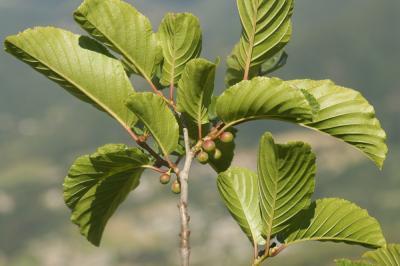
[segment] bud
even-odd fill
[[[207,153],[203,151],[202,151],[198,154],[197,158],[200,163],[205,164],[208,162],[209,157]]]
[[[160,177],[160,183],[163,184],[168,184],[170,181],[170,177],[172,177],[168,174],[162,174]]]
[[[223,132],[220,136],[220,140],[225,143],[229,143],[233,141],[234,137],[234,135],[230,132]]]
[[[213,157],[215,160],[219,160],[222,156],[222,154],[221,150],[217,149],[215,149],[213,156]]]
[[[216,146],[214,141],[210,140],[207,140],[203,142],[202,147],[204,150],[204,151],[208,152],[212,152],[214,151]]]
[[[180,183],[176,180],[172,183],[171,187],[171,191],[176,194],[180,194],[181,190],[181,188]]]

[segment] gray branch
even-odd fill
[[[194,153],[190,147],[190,142],[188,134],[188,130],[185,126],[183,129],[184,140],[185,144],[186,156],[183,170],[179,173],[179,179],[181,187],[180,201],[178,206],[180,214],[181,225],[180,240],[180,246],[181,266],[189,266],[190,248],[190,235],[189,222],[190,218],[188,212],[188,181],[190,168],[194,157]]]

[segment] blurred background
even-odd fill
[[[117,123],[88,105],[73,98],[62,89],[4,52],[0,52],[0,266],[138,266],[177,265],[178,223],[177,197],[169,192],[169,187],[159,185],[157,176],[150,173],[145,175],[140,186],[128,199],[111,219],[106,229],[101,248],[92,247],[78,232],[78,228],[69,221],[69,211],[62,201],[62,180],[75,157],[95,151],[97,147],[107,143],[132,143]],[[309,142],[318,155],[317,187],[314,197],[342,197],[355,202],[366,209],[380,221],[389,242],[400,242],[400,117],[400,0],[301,0],[296,3],[294,19],[294,33],[287,49],[289,59],[285,68],[273,74],[284,79],[306,78],[319,79],[330,78],[341,85],[357,89],[375,106],[378,117],[387,133],[390,152],[382,173],[359,152],[334,139],[286,124],[277,122],[254,122],[245,128],[239,126],[238,146],[234,164],[255,169],[257,142],[262,133],[269,129],[281,141],[302,140]],[[251,246],[222,204],[216,191],[215,174],[210,168],[196,166],[192,170],[190,197],[192,236],[192,265],[223,265],[242,266],[250,265]],[[166,11],[189,11],[200,17],[204,35],[202,56],[212,60],[218,56],[225,58],[240,37],[240,25],[234,0],[130,0],[139,10],[150,18],[155,30]],[[82,33],[73,21],[71,13],[80,4],[80,0],[0,0],[0,39],[35,25],[54,25]],[[294,266],[309,265],[314,266],[333,265],[333,259],[344,257],[357,258],[366,249],[342,244],[308,243],[292,247],[266,265]],[[219,93],[223,88],[224,64],[220,64],[216,86]],[[148,89],[140,80],[133,80],[136,88]]]

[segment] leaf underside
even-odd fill
[[[263,222],[263,234],[267,239],[287,228],[293,217],[301,211],[309,206],[311,202],[311,196],[314,191],[315,182],[314,179],[316,169],[315,162],[315,156],[312,152],[310,146],[302,142],[294,142],[286,144],[275,144],[271,134],[267,132],[261,137],[258,156],[258,170],[260,194],[260,206]]]
[[[81,232],[93,245],[99,246],[103,232],[107,222],[129,193],[139,185],[140,176],[145,168],[141,167],[149,163],[149,159],[142,151],[137,148],[129,148],[125,145],[121,144],[108,144],[98,149],[96,153],[82,156],[75,160],[69,171],[64,183],[64,198],[67,205],[72,210],[71,220],[80,227]]]
[[[202,46],[202,35],[198,18],[189,13],[167,13],[161,23],[157,34],[161,43],[164,59],[162,69],[162,73],[160,81],[162,85],[167,86],[178,82],[187,62],[194,58],[198,57],[200,55]]]
[[[228,68],[226,78],[226,85],[232,85],[242,80],[247,68],[248,72],[248,80],[255,76],[260,72],[262,64],[273,57],[282,50],[289,40],[291,35],[291,18],[293,11],[293,0],[237,0],[237,4],[242,26],[242,34],[239,43],[235,45],[233,50],[227,61]]]
[[[85,0],[74,13],[74,18],[77,23],[92,36],[110,48],[124,57],[126,65],[130,67],[133,72],[141,75],[147,80],[151,80],[157,67],[162,62],[162,50],[155,33],[153,33],[152,26],[149,19],[135,9],[132,5],[120,0]]]
[[[211,99],[214,88],[214,84],[216,65],[204,59],[192,59],[186,66],[179,82],[177,96],[177,108],[179,112],[184,112],[190,116],[197,125],[205,124],[209,122],[208,115],[208,108],[211,102]]]
[[[7,37],[5,41],[6,51],[10,53],[33,68],[61,86],[74,96],[93,105],[100,110],[107,113],[125,127],[130,127],[134,125],[137,120],[133,113],[129,111],[123,103],[128,95],[133,92],[132,86],[127,76],[121,63],[117,60],[102,46],[93,40],[87,37],[74,34],[64,30],[52,27],[37,27],[25,31],[17,35]]]
[[[245,233],[252,243],[255,242],[259,244],[264,244],[265,242],[261,235],[262,227],[262,223],[259,209],[258,188],[258,179],[256,173],[253,172],[244,168],[237,168],[235,167],[219,174],[217,180],[217,184],[219,192],[226,206],[233,217],[236,220],[243,231]]]
[[[296,89],[277,78],[257,77],[249,81],[243,81],[235,85],[224,91],[222,95],[218,97],[216,105],[216,111],[219,118],[225,123],[227,127],[252,120],[263,119],[273,119],[294,122],[310,121],[312,117],[312,110],[304,95],[300,90]]]
[[[160,96],[150,92],[141,92],[139,93],[134,93],[127,99],[126,104],[128,107],[138,118],[145,126],[159,146],[164,155],[167,156],[177,148],[179,139],[179,126],[175,117],[165,101]]]
[[[337,259],[339,260],[335,260],[336,265],[339,266],[374,266],[374,264],[372,264],[366,261],[354,261],[346,259]]]
[[[389,244],[385,247],[383,247],[373,251],[369,251],[364,254],[363,258],[369,259],[377,264],[377,265],[381,266],[399,266],[400,264],[400,245],[398,244]]]
[[[345,243],[362,245],[368,247],[380,247],[387,244],[381,230],[379,223],[369,215],[367,211],[348,201],[342,199],[330,198],[316,200],[307,210],[303,211],[291,222],[291,226],[284,234],[284,241],[287,246],[295,243],[309,240],[322,241],[344,242]]]
[[[315,114],[312,122],[303,123],[305,126],[311,128],[321,131],[340,139],[359,149],[374,162],[381,169],[388,150],[386,143],[386,136],[385,132],[381,127],[379,120],[376,117],[374,109],[364,97],[357,91],[336,85],[332,81],[328,80],[312,81],[314,80],[294,80],[287,82],[297,88],[305,90],[313,96],[317,100],[319,107],[319,111]]]

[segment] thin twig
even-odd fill
[[[195,152],[191,150],[190,146],[190,142],[187,128],[183,126],[183,132],[185,145],[186,155],[184,166],[183,170],[179,174],[179,179],[181,187],[180,201],[178,206],[180,214],[181,225],[180,240],[180,248],[181,266],[189,266],[190,248],[190,234],[189,225],[188,202],[188,181],[190,168],[195,154]]]
[[[258,256],[258,246],[257,241],[253,240],[254,255],[252,256],[254,256],[254,260],[256,260]]]
[[[208,134],[203,140],[208,140],[206,139],[214,140],[220,136],[224,131],[228,129],[231,125],[226,125],[222,122],[219,122]]]
[[[146,81],[147,81],[154,92],[155,93],[159,95],[164,98],[165,98],[165,97],[161,91],[159,90],[158,89],[152,81],[153,80],[151,80],[147,78],[146,77]]]
[[[169,161],[167,161],[164,159],[156,152],[145,142],[141,141],[140,137],[135,134],[132,130],[132,129],[126,126],[124,126],[125,129],[135,142],[141,147],[147,151],[157,160],[155,164],[155,166],[165,166],[170,168],[174,165]]]
[[[202,126],[201,122],[198,122],[198,139],[201,140],[203,136],[201,135],[203,135],[202,132]]]
[[[252,266],[257,266],[261,265],[262,262],[267,259],[267,256],[263,255],[263,256],[257,258],[253,261]]]
[[[252,264],[252,266],[259,266],[263,262],[270,257],[274,257],[276,256],[286,248],[286,246],[285,244],[281,244],[277,246],[276,246],[273,248],[266,248],[262,256],[257,256],[254,260]]]
[[[175,112],[176,112],[176,106],[173,100],[170,100],[164,96],[164,94],[159,90],[157,88],[154,84],[150,79],[146,79],[147,83],[148,82],[154,93],[158,94],[166,103],[172,107]]]
[[[170,92],[169,90],[170,96],[170,101],[173,102],[174,100],[174,83],[172,78],[170,85]]]
[[[150,169],[158,173],[160,173],[164,174],[168,172],[168,170],[164,170],[151,165],[143,165],[142,168]]]

